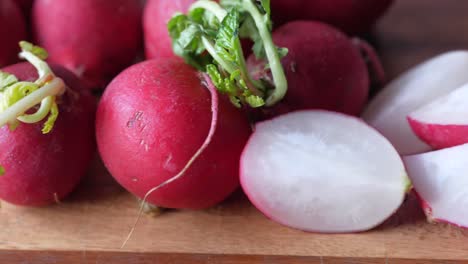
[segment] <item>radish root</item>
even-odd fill
[[[181,170],[174,176],[155,187],[149,190],[145,195],[141,203],[137,218],[126,238],[121,246],[121,249],[125,247],[128,242],[133,234],[140,219],[144,211],[147,198],[156,191],[165,186],[183,177],[187,171],[197,159],[205,150],[208,147],[212,140],[216,130],[218,118],[218,96],[216,88],[211,80],[207,74],[203,73],[201,77],[206,87],[209,91],[211,96],[211,107],[212,117],[210,127],[208,134],[203,143],[200,147]]]

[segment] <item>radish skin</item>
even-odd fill
[[[60,66],[51,66],[54,73],[64,80],[69,90],[61,96],[59,107],[60,114],[51,132],[45,135],[42,132],[42,123],[30,124],[21,124],[13,132],[6,126],[0,127],[0,148],[4,150],[0,152],[0,163],[5,170],[5,174],[0,179],[0,199],[16,205],[31,206],[42,206],[60,201],[73,190],[84,175],[95,150],[94,135],[94,121],[95,105],[91,96],[85,91],[85,87],[75,75]],[[34,81],[38,77],[36,69],[30,63],[20,63],[1,70],[13,74],[19,79],[25,81]]]
[[[12,0],[0,0],[0,35],[4,36],[0,42],[0,68],[14,63],[19,61],[18,54],[20,50],[18,43],[22,40],[26,39],[27,35],[26,30],[26,23],[24,17],[16,3]]]
[[[96,123],[98,146],[105,165],[120,184],[138,197],[143,198],[152,189],[179,173],[200,147],[210,131],[211,115],[211,103],[210,94],[202,84],[197,72],[177,57],[144,62],[131,67],[119,75],[108,87],[99,105]],[[244,115],[224,98],[220,98],[217,130],[209,146],[186,172],[183,177],[156,191],[146,198],[148,202],[161,207],[197,209],[210,207],[222,201],[239,186],[238,164],[241,151],[250,134],[249,123]]]
[[[36,0],[33,7],[32,21],[35,40],[41,46],[48,50],[50,55],[49,62],[63,65],[80,77],[92,88],[102,88],[116,75],[122,70],[134,62],[142,42],[142,33],[141,22],[142,8],[140,0],[73,0],[69,1],[53,0]]]

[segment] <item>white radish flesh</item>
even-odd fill
[[[408,182],[402,161],[393,146],[382,136],[359,119],[334,112],[309,110],[291,113],[257,124],[255,131],[247,145],[241,158],[241,183],[244,190],[254,205],[267,216],[281,224],[306,231],[325,232],[351,232],[368,230],[380,224],[397,210],[403,201]]]
[[[392,82],[373,100],[365,111],[363,117],[368,123],[374,127],[390,140],[397,150],[403,155],[419,153],[430,150],[429,146],[421,141],[412,131],[407,121],[407,116],[412,112],[426,104],[458,88],[468,82],[468,51],[455,51],[440,55],[410,70]]]
[[[410,114],[408,119],[413,130],[418,137],[431,146],[436,149],[441,149],[451,147],[468,143],[468,83],[445,96],[440,98]]]
[[[468,144],[423,154],[409,156],[405,157],[404,161],[413,184],[414,188],[421,198],[423,206],[427,215],[430,220],[451,223],[460,226],[468,227],[468,164],[467,160],[468,154]]]

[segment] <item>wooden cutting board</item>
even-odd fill
[[[70,198],[62,203],[51,207],[36,209],[15,207],[4,203],[0,209],[0,263],[38,263],[42,264],[57,263],[133,263],[232,263],[324,263],[328,264],[347,263],[390,263],[394,264],[459,263],[468,263],[468,232],[451,226],[427,224],[414,196],[410,196],[401,210],[382,226],[369,232],[358,234],[324,235],[307,233],[283,227],[270,221],[253,208],[240,191],[219,207],[204,211],[170,211],[157,217],[144,215],[125,248],[120,248],[134,222],[138,209],[136,199],[127,193],[114,182],[100,163],[96,161],[87,178]],[[394,77],[409,67],[441,52],[455,49],[468,48],[468,0],[400,0],[376,28],[374,38],[390,78]]]

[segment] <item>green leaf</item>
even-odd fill
[[[14,75],[1,71],[0,72],[0,92],[2,91],[9,86],[13,85],[13,84],[18,82],[18,79]]]
[[[3,176],[5,173],[5,168],[4,167],[0,165],[0,176]]]
[[[270,4],[270,0],[261,0],[261,6],[266,14],[267,14],[270,19],[271,16],[271,11]]]
[[[2,112],[20,100],[36,90],[40,88],[37,84],[29,82],[19,82],[7,87],[3,92],[1,97],[0,98],[0,112]]]
[[[51,132],[58,117],[59,113],[59,111],[57,103],[54,102],[51,108],[49,116],[47,120],[44,124],[42,131],[43,134],[47,134]]]
[[[256,108],[261,107],[265,105],[265,103],[264,99],[260,97],[255,95],[253,95],[246,97],[246,99],[247,102],[251,107]]]
[[[42,60],[46,60],[48,57],[48,53],[46,50],[39,46],[33,45],[32,43],[25,41],[21,41],[20,40],[19,45],[23,51],[28,51],[30,52]]]

